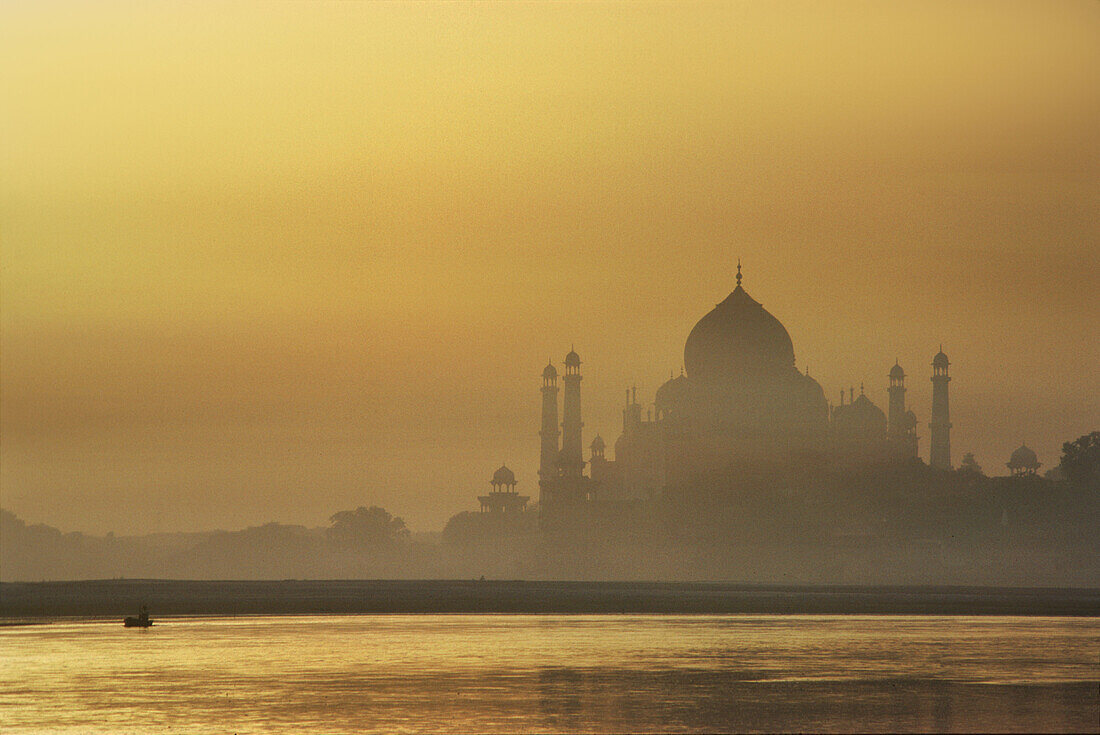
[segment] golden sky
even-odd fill
[[[886,372],[897,357],[905,368],[927,458],[931,358],[941,342],[952,360],[953,460],[972,450],[988,472],[1001,473],[1009,452],[1025,440],[1052,467],[1062,442],[1100,427],[1100,2],[787,3],[26,3],[0,6],[0,504],[29,520],[77,530],[126,533],[251,525],[271,520],[319,525],[335,510],[379,503],[420,530],[438,529],[452,513],[472,508],[502,459],[516,470],[522,492],[537,496],[539,372],[575,344],[584,364],[585,437],[617,438],[622,389],[634,381],[646,400],[682,359],[683,342],[694,323],[732,289],[736,258],[745,264],[745,287],[788,327],[798,357],[834,401],[840,388],[865,381],[870,397],[885,409]]]

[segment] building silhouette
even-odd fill
[[[796,367],[793,343],[783,324],[745,291],[739,262],[735,289],[696,324],[685,341],[683,369],[657,388],[651,408],[643,411],[635,387],[626,390],[621,434],[614,444],[614,458],[607,458],[605,440],[597,435],[592,442],[588,476],[581,453],[582,437],[580,358],[572,348],[564,360],[564,393],[560,447],[558,443],[557,369],[550,363],[543,369],[540,471],[540,521],[545,530],[577,529],[586,524],[594,505],[611,505],[651,497],[662,490],[736,467],[859,465],[916,460],[918,455],[917,417],[906,406],[905,372],[898,361],[888,373],[889,416],[872,402],[861,383],[858,398],[852,385],[836,406],[830,406],[819,383]],[[932,465],[950,468],[947,359],[942,351],[933,359]]]

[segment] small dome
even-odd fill
[[[605,442],[599,434],[597,434],[591,443],[591,450],[602,450],[606,448]]]
[[[656,392],[654,401],[657,408],[661,410],[674,409],[688,398],[691,387],[689,380],[682,374],[676,377],[671,378],[659,387]]]
[[[898,363],[897,361],[889,373],[889,377],[893,379],[901,379],[905,377],[904,371]]]
[[[512,485],[516,484],[514,473],[505,465],[502,465],[493,475],[491,484],[496,485]]]
[[[866,395],[861,393],[851,405],[853,414],[861,420],[867,421],[886,422],[886,414],[870,400]]]
[[[940,351],[934,356],[932,364],[935,367],[947,367],[949,363],[947,355],[943,352],[941,347]]]
[[[579,356],[576,352],[572,350],[567,354],[564,361],[566,366],[579,366],[581,363]]]
[[[1025,445],[1022,445],[1013,452],[1007,466],[1012,469],[1021,468],[1034,468],[1040,466],[1036,453]]]
[[[547,366],[543,370],[542,374],[545,379],[553,379],[557,377],[557,371],[552,363],[548,362]]]
[[[886,414],[865,395],[861,394],[852,402],[835,408],[833,414],[834,427],[837,437],[843,445],[850,447],[858,445],[866,447],[886,438],[888,426]]]

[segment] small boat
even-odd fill
[[[129,616],[124,619],[124,627],[150,627],[153,623],[149,616],[146,606],[142,605],[137,617]]]

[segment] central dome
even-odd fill
[[[684,361],[689,378],[709,382],[730,382],[745,378],[784,374],[794,367],[794,352],[791,338],[782,324],[747,293],[739,283],[734,291],[696,324],[689,335],[685,344]]]

